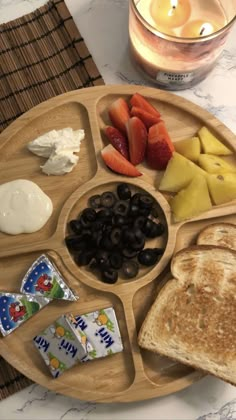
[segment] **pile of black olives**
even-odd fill
[[[118,271],[124,277],[128,279],[135,277],[139,271],[139,265],[147,266],[151,266],[157,263],[164,251],[162,248],[145,248],[146,240],[160,236],[165,232],[165,226],[161,223],[154,220],[158,218],[158,208],[152,196],[145,193],[138,193],[132,194],[127,183],[118,184],[116,193],[109,191],[105,192],[100,195],[94,195],[89,198],[89,206],[82,211],[78,218],[69,222],[69,228],[72,233],[65,237],[65,241],[69,250],[73,255],[76,263],[80,266],[87,266],[98,273],[103,282],[112,284],[116,282],[118,278]]]

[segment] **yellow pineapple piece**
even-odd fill
[[[188,159],[181,155],[176,152],[174,152],[172,157],[169,161],[166,169],[162,178],[159,186],[159,190],[169,192],[177,192],[188,185],[191,182],[195,175],[200,174],[205,176],[207,175],[205,171]]]
[[[230,172],[236,172],[236,166],[229,163],[223,159],[217,156],[208,154],[200,154],[199,158],[198,163],[206,172],[211,173],[216,173],[218,174]]]
[[[236,199],[236,173],[225,173],[223,174],[208,174],[207,179],[208,186],[210,194],[214,203],[218,205],[228,202],[234,199]]]
[[[204,153],[218,155],[229,155],[233,154],[233,152],[216,138],[204,125],[198,132],[198,136],[199,136]]]
[[[185,139],[174,143],[175,150],[179,153],[192,161],[198,161],[198,160],[200,153],[201,148],[200,141],[198,137],[193,137],[189,139]]]
[[[172,198],[170,202],[170,206],[174,214],[174,218],[176,222],[181,221],[195,217],[204,212],[211,209],[212,205],[205,176],[197,174],[186,188],[181,190],[176,196]]]

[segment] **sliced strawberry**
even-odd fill
[[[104,130],[105,133],[110,142],[115,148],[117,150],[128,160],[129,160],[129,151],[127,138],[116,128],[111,126],[106,126]]]
[[[128,176],[133,177],[143,175],[126,159],[110,144],[104,148],[101,152],[102,157],[106,165],[112,170],[117,173]]]
[[[130,103],[132,107],[136,107],[144,109],[147,112],[152,114],[160,119],[161,114],[160,114],[158,110],[151,105],[141,94],[137,93],[136,93],[131,97],[130,102]]]
[[[161,170],[165,169],[174,151],[174,146],[170,138],[164,123],[161,122],[151,127],[150,127],[148,135],[147,152],[147,162],[148,166],[154,169]]]
[[[141,120],[137,117],[132,117],[127,121],[126,126],[128,136],[129,150],[130,160],[133,165],[136,165],[140,163],[144,160],[146,150],[147,140],[147,131],[145,126]]]
[[[155,115],[148,112],[144,109],[137,107],[133,106],[131,109],[131,113],[130,111],[131,116],[135,116],[141,119],[147,129],[148,129],[153,125],[159,122],[160,120],[160,118]]]
[[[112,103],[109,107],[108,110],[109,116],[112,123],[118,130],[125,134],[126,134],[126,129],[125,125],[127,121],[130,117],[129,108],[127,103],[123,98],[119,98],[113,102]]]

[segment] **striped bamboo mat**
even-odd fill
[[[43,101],[65,92],[85,87],[101,85],[104,83],[80,33],[75,24],[63,0],[53,0],[32,13],[0,26],[0,132],[23,113]],[[0,357],[0,400],[9,396],[29,385],[31,381],[15,370]]]

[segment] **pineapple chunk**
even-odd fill
[[[227,162],[223,159],[217,156],[212,155],[208,154],[200,154],[198,162],[199,164],[206,172],[211,173],[216,173],[218,174],[230,172],[236,172],[236,166],[233,165]]]
[[[176,142],[174,145],[176,152],[177,152],[189,159],[193,161],[198,161],[198,160],[200,153],[201,146],[200,145],[200,141],[198,137],[193,137],[189,139],[185,139],[181,141]]]
[[[196,175],[187,187],[179,192],[175,197],[173,197],[170,203],[170,206],[174,214],[174,218],[176,222],[181,221],[192,218],[207,210],[211,209],[212,205],[208,189],[206,178],[202,175]]]
[[[208,174],[207,179],[208,186],[210,194],[215,204],[218,205],[228,202],[234,199],[236,199],[236,173],[225,173],[223,174]]]
[[[188,185],[191,182],[195,175],[200,174],[205,176],[207,175],[205,171],[191,161],[176,152],[174,152],[172,157],[169,161],[166,169],[162,178],[159,186],[159,190],[169,192],[177,192]]]
[[[204,153],[212,154],[217,155],[230,155],[234,153],[217,139],[206,127],[202,127],[198,132],[199,137],[201,142]]]

